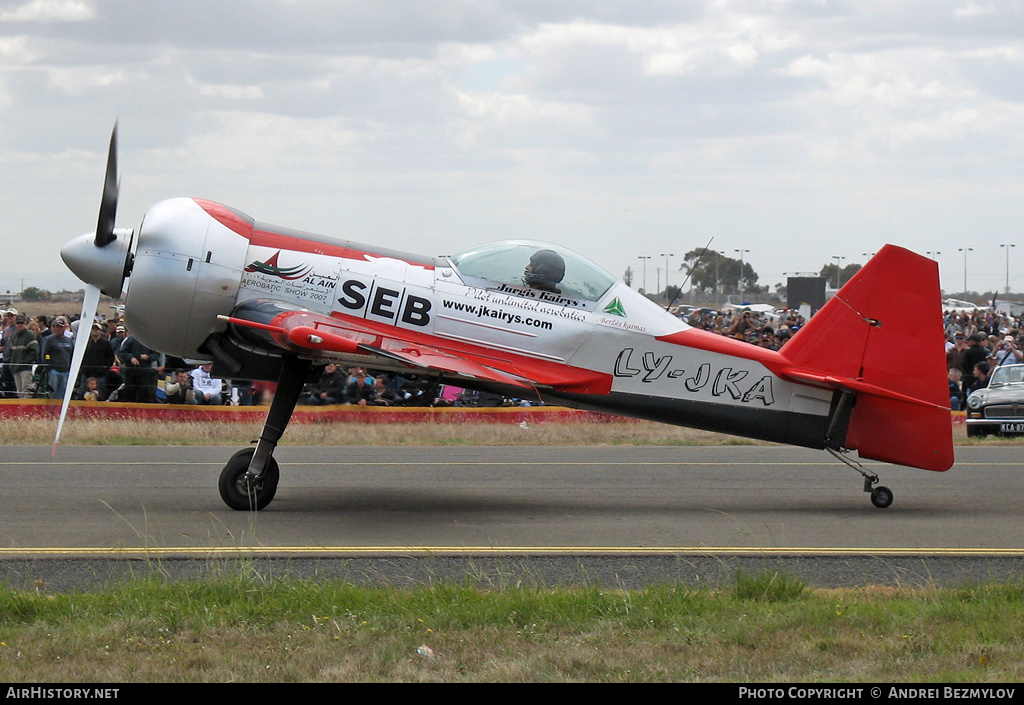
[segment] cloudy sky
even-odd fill
[[[785,281],[786,273],[818,271],[824,264],[861,262],[886,242],[937,255],[945,290],[962,291],[966,266],[968,290],[1003,289],[1009,256],[1011,289],[1024,290],[1024,2],[1016,0],[719,0],[201,0],[0,0],[0,291],[34,285],[52,289],[77,286],[58,258],[62,242],[95,227],[109,131],[119,119],[121,180],[118,226],[136,228],[149,204],[173,196],[200,196],[227,203],[262,221],[429,255],[449,254],[482,242],[513,237],[552,241],[586,255],[618,277],[647,259],[647,287],[664,283],[667,252],[670,283],[679,284],[682,254],[705,245],[752,263],[763,286]]]

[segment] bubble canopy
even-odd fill
[[[521,240],[490,243],[466,250],[450,258],[455,268],[464,279],[473,278],[519,287],[529,286],[524,278],[524,270],[536,253],[543,250],[553,251],[561,257],[565,266],[565,274],[557,285],[560,293],[596,303],[617,280],[608,273],[580,255],[561,247],[545,243]]]

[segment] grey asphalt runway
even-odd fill
[[[235,512],[223,506],[216,488],[218,472],[236,447],[63,447],[54,460],[46,447],[4,447],[0,464],[0,578],[17,584],[52,564],[50,581],[69,572],[108,577],[111,563],[158,559],[178,567],[243,555],[280,571],[305,570],[374,579],[422,581],[475,567],[518,564],[542,581],[589,578],[622,583],[663,579],[713,580],[743,564],[785,563],[810,572],[820,584],[894,583],[1024,575],[1024,465],[1019,447],[958,447],[956,466],[946,474],[866,463],[896,495],[891,508],[873,508],[857,473],[823,452],[776,446],[669,447],[279,447],[282,478],[277,497],[263,513]]]

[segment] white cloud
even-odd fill
[[[796,37],[771,17],[739,14],[731,12],[710,12],[699,21],[682,24],[647,26],[626,26],[580,21],[563,24],[545,24],[521,41],[525,47],[541,56],[587,47],[602,47],[624,51],[638,59],[645,74],[652,76],[689,75],[703,70],[718,73],[735,73],[751,69],[765,53],[777,53],[793,45]]]
[[[459,102],[467,117],[474,120],[484,120],[495,124],[524,123],[535,126],[539,123],[551,121],[569,124],[574,126],[593,125],[593,120],[588,110],[583,106],[570,103],[542,101],[526,95],[508,95],[492,93],[494,94],[459,94]]]
[[[30,23],[69,22],[81,22],[91,20],[96,17],[96,10],[93,3],[82,0],[32,0],[13,9],[5,10],[0,10],[0,22],[23,22]]]
[[[132,0],[37,2],[5,3],[0,18],[0,110],[3,114],[0,241],[39,227],[39,212],[49,215],[38,255],[58,270],[61,239],[90,227],[110,124],[120,116],[123,171],[122,210],[127,225],[156,200],[184,192],[219,199],[276,223],[429,252],[525,232],[574,247],[617,275],[640,254],[703,246],[714,233],[720,249],[751,248],[750,260],[771,284],[785,271],[815,269],[837,254],[854,258],[888,241],[944,252],[969,237],[977,252],[1020,231],[1024,202],[1018,167],[1024,160],[1024,16],[1018,3],[953,0],[908,0],[898,3],[765,0],[658,3],[442,1],[435,3],[350,0],[149,3]],[[56,157],[76,153],[73,169]]]
[[[208,84],[196,86],[196,91],[200,96],[207,97],[223,97],[235,101],[243,100],[246,101],[256,100],[266,96],[261,86],[214,85]]]
[[[986,3],[982,3],[968,2],[967,4],[954,10],[953,14],[955,17],[972,18],[982,16],[994,15],[998,11],[994,3],[990,2]]]
[[[820,87],[803,95],[800,99],[804,113],[812,117],[806,124],[822,135],[847,135],[853,151],[871,150],[867,145],[872,142],[891,150],[899,150],[921,141],[936,143],[958,142],[971,133],[984,133],[992,127],[992,118],[1007,109],[1007,104],[992,100],[965,78],[952,55],[928,49],[908,49],[856,55],[803,56],[791,63],[785,73],[790,76],[821,79]]]
[[[0,37],[0,59],[2,62],[0,69],[7,68],[14,65],[25,65],[34,61],[37,56],[36,52],[32,49],[30,38],[23,35],[17,36],[5,37]]]
[[[937,55],[931,51],[890,51],[864,55],[832,54],[824,57],[804,56],[792,63],[786,73],[791,76],[820,78],[828,87],[828,93],[836,105],[861,109],[883,108],[893,110],[919,108],[925,103],[968,100],[974,97],[974,92],[961,86],[956,75],[946,71],[950,63],[949,57]]]
[[[341,153],[355,143],[357,137],[334,118],[310,119],[297,119],[285,116],[250,112],[221,111],[211,114],[214,121],[210,131],[190,137],[184,151],[193,159],[197,159],[209,169],[219,171],[262,174],[269,169],[288,170],[302,169],[311,171],[328,167],[337,162]]]
[[[133,81],[133,74],[124,68],[113,66],[87,66],[65,67],[52,66],[46,70],[49,87],[70,96],[81,96],[88,93],[94,89],[110,87],[119,84],[127,85]],[[138,78],[137,73],[134,78]]]

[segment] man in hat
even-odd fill
[[[117,324],[113,334],[109,339],[116,357],[121,346],[127,337],[127,330],[123,324]]]
[[[15,319],[18,313],[16,309],[12,308],[3,311],[2,352],[3,367],[0,371],[0,394],[4,397],[11,397],[16,396],[16,384],[10,364],[11,359],[10,340],[16,331]]]
[[[121,365],[121,373],[124,379],[124,395],[118,398],[122,401],[145,403],[157,403],[156,390],[158,379],[158,369],[163,367],[162,358],[159,353],[145,345],[133,335],[129,334],[118,349],[117,356]]]
[[[1024,352],[1018,347],[1014,338],[1012,335],[1006,335],[989,357],[989,362],[993,367],[998,366],[1016,364],[1020,364],[1024,359]]]
[[[27,318],[23,315],[17,315],[15,320],[16,331],[9,340],[10,352],[9,360],[19,398],[24,398],[28,396],[27,388],[32,380],[32,366],[39,359],[40,345],[35,333],[27,328]],[[5,355],[5,360],[9,359]]]
[[[51,324],[51,334],[44,339],[41,350],[41,362],[48,366],[48,382],[50,389],[50,398],[57,399],[62,399],[67,385],[73,351],[73,340],[65,334],[68,329],[67,317],[57,316]]]
[[[311,405],[329,405],[341,403],[343,399],[348,379],[347,373],[343,372],[335,363],[328,363],[321,374],[320,379],[311,390],[304,403]]]

